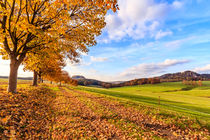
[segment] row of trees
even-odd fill
[[[155,84],[160,83],[160,79],[158,78],[144,78],[140,79],[136,79],[129,81],[117,84],[107,83],[102,83],[102,86],[105,88],[121,87],[128,86],[140,85],[147,84]]]
[[[160,79],[158,78],[144,78],[142,79],[137,79],[133,80],[120,83],[116,84],[118,83],[111,83],[103,82],[95,80],[89,80],[85,79],[81,80],[78,80],[78,84],[81,85],[88,86],[90,85],[101,86],[105,88],[121,87],[126,86],[142,85],[145,84],[155,84],[160,83]]]
[[[183,80],[182,84],[183,83],[185,85],[199,86],[202,86],[203,85],[201,80],[197,81],[191,81],[193,80],[187,81],[189,80]]]
[[[0,53],[3,59],[10,59],[10,70],[8,92],[16,93],[17,83],[17,75],[19,66],[24,63],[25,69],[34,71],[34,85],[36,85],[36,75],[43,76],[47,78],[55,76],[63,73],[60,69],[63,67],[64,58],[68,57],[71,61],[75,61],[77,62],[81,52],[87,52],[89,47],[96,44],[95,38],[100,35],[102,30],[105,26],[105,16],[108,10],[111,9],[115,12],[118,9],[117,0],[44,0],[0,0]]]

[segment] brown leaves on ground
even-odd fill
[[[0,139],[16,138],[33,139],[40,139],[49,138],[50,136],[50,131],[51,125],[53,121],[54,116],[53,111],[53,101],[55,97],[55,96],[51,91],[45,88],[40,88],[34,89],[35,88],[28,90],[24,90],[17,94],[6,93],[2,95],[1,94],[0,101]]]
[[[76,94],[77,93],[80,99],[87,104],[91,104],[92,110],[95,111],[99,110],[99,106],[101,106],[102,110],[101,109],[101,114],[103,118],[115,120],[115,122],[120,120],[120,123],[124,123],[123,125],[126,126],[125,122],[130,122],[130,124],[136,125],[136,128],[140,128],[143,132],[142,135],[138,134],[141,138],[145,138],[157,137],[171,139],[206,139],[209,134],[208,130],[204,129],[197,130],[199,129],[195,129],[191,127],[195,122],[191,119],[187,119],[186,117],[180,118],[177,120],[174,119],[173,122],[169,123],[165,123],[164,121],[156,118],[161,116],[153,116],[146,114],[142,111],[133,107],[128,107],[118,101],[110,100],[103,96],[97,96],[93,94],[90,93],[73,90],[72,93]],[[176,123],[180,123],[180,125],[187,124],[186,128],[182,128]],[[134,128],[131,131],[137,130]],[[147,109],[149,108],[145,107],[143,107]],[[87,102],[89,101],[90,103]]]
[[[54,139],[58,140],[63,139],[160,139],[207,139],[209,132],[204,129],[193,129],[189,124],[189,128],[182,128],[173,122],[167,123],[162,117],[161,119],[156,116],[152,116],[144,112],[144,109],[140,109],[134,106],[129,106],[111,98],[81,91],[73,90],[69,88],[62,88],[55,94],[50,90],[41,86],[41,87],[29,89],[22,89],[20,93],[16,94],[10,94],[8,93],[0,94],[0,139],[6,139],[10,138],[19,139]],[[148,107],[141,107],[144,108],[150,111]],[[178,123],[184,123],[182,120]]]

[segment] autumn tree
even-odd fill
[[[105,25],[105,16],[109,8],[116,12],[117,6],[117,0],[48,0],[0,0],[0,42],[1,48],[0,52],[5,59],[10,59],[10,70],[8,92],[16,92],[17,80],[17,76],[18,68],[25,58],[29,51],[35,48],[45,46],[45,45],[60,48],[65,51],[68,57],[73,58],[78,55],[78,51],[88,52],[87,46],[91,46],[96,44],[95,37],[101,34],[101,30]]]
[[[60,67],[55,68],[57,67],[52,67],[48,69],[47,70],[43,76],[43,78],[44,78],[49,81],[53,81],[57,83],[58,83],[59,79],[58,81],[58,77],[61,75],[62,71],[62,68]]]
[[[63,71],[62,70],[60,74],[57,78],[57,80],[60,84],[60,87],[63,82],[63,84],[66,83],[70,82],[71,79],[68,73],[69,72]]]
[[[74,86],[78,86],[78,81],[74,79],[71,79],[69,83],[69,84]]]
[[[61,50],[59,49],[50,48],[46,46],[46,47],[41,50],[39,50],[39,48],[32,49],[34,50],[27,54],[26,58],[23,63],[24,65],[24,70],[28,70],[33,72],[34,73],[33,80],[33,86],[37,86],[38,77],[38,75],[41,82],[43,76],[47,75],[49,72],[54,71],[56,72],[58,69],[62,69],[65,65],[65,61],[64,60],[65,56],[63,55]]]
[[[200,86],[202,86],[202,81],[200,79],[198,82],[199,87]]]

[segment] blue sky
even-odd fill
[[[89,54],[82,54],[81,61],[79,64],[71,64],[70,61],[65,69],[72,75],[82,75],[88,78],[93,78],[106,81],[128,80],[136,78],[149,77],[157,76],[165,73],[180,72],[178,71],[192,70],[201,73],[210,73],[210,17],[209,0],[119,0],[119,6],[120,10],[116,13],[109,12],[106,18],[107,25],[101,36],[97,38],[98,44],[90,48]],[[0,75],[8,75],[9,71],[9,62],[7,61],[0,60]],[[23,72],[22,67],[19,70],[19,76],[32,76],[32,72]]]

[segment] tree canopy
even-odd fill
[[[96,36],[100,35],[102,30],[105,26],[105,15],[109,9],[116,11],[118,7],[117,4],[117,0],[24,0],[0,0],[0,42],[2,42],[0,48],[0,52],[4,59],[11,59],[10,70],[9,87],[7,91],[16,92],[17,76],[17,70],[27,54],[28,53],[35,48],[39,48],[42,49],[42,47],[47,45],[56,49],[60,49],[72,60],[76,61],[76,59],[79,55],[79,52],[87,52],[89,47],[96,44]]]

